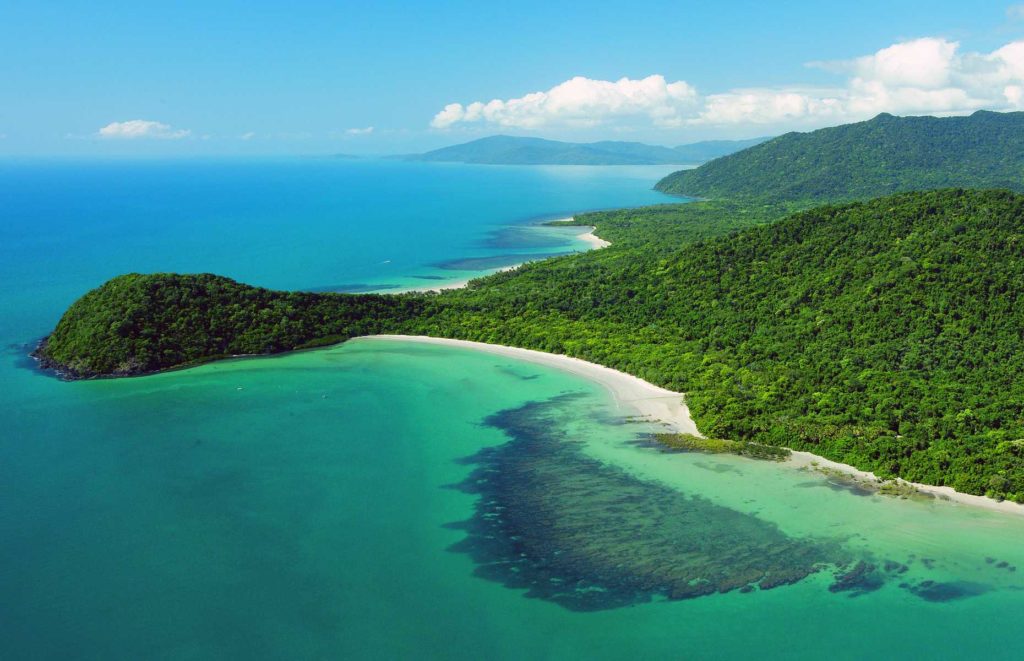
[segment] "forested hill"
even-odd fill
[[[507,165],[629,165],[658,164],[679,165],[700,163],[747,148],[766,139],[705,141],[671,148],[634,142],[610,141],[587,143],[573,143],[527,137],[497,135],[443,148],[422,154],[407,156],[405,160]]]
[[[706,163],[697,169],[675,172],[658,183],[656,189],[667,193],[707,198],[757,198],[773,200],[835,201],[861,199],[902,191],[956,187],[1001,188],[1024,191],[1024,112],[1002,113],[979,111],[968,117],[897,117],[884,113],[869,121],[818,130],[810,133],[790,133],[749,149]]]
[[[948,190],[905,194],[849,205],[823,207],[717,239],[731,226],[771,219],[705,203],[586,215],[578,218],[615,242],[608,249],[534,263],[475,282],[470,288],[436,295],[358,296],[273,293],[212,276],[124,276],[86,295],[67,312],[40,353],[54,364],[93,374],[166,368],[238,352],[276,352],[371,332],[397,332],[462,338],[568,354],[617,368],[687,394],[695,421],[707,435],[804,449],[878,473],[1024,501],[1024,232],[1024,197],[1009,192]]]
[[[497,135],[439,149],[419,155],[407,157],[407,160],[507,165],[630,165],[648,164],[686,164],[681,155],[670,148],[633,142],[569,143],[538,138]]]
[[[673,148],[681,157],[683,162],[689,164],[699,164],[749,148],[771,139],[769,136],[743,140],[710,140],[680,145]]]

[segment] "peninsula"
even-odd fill
[[[883,116],[858,125],[780,138],[667,180],[658,186],[682,194],[714,196],[708,201],[579,215],[571,222],[597,227],[594,233],[612,244],[606,249],[546,260],[470,282],[465,289],[388,296],[274,292],[213,275],[135,274],[115,278],[74,303],[36,353],[45,364],[73,377],[137,374],[190,365],[229,355],[271,353],[324,345],[367,334],[427,335],[520,347],[579,358],[631,374],[673,392],[684,392],[697,427],[708,436],[804,450],[873,474],[1024,502],[1024,334],[1024,305],[1016,294],[1024,289],[1024,197],[1009,190],[930,189],[935,185],[1020,188],[1024,151],[997,151],[983,168],[979,149],[968,172],[942,151],[967,127],[980,145],[1003,141],[1002,122],[1020,122],[1023,114],[926,120],[933,139],[921,141],[920,119]],[[855,185],[818,186],[829,171],[851,167],[864,155],[830,146],[836,131],[885,131],[887,150],[907,155],[865,172]],[[803,157],[819,139],[820,160],[800,176]],[[926,151],[943,172],[924,170],[912,150]],[[774,150],[775,168],[762,168],[765,150]],[[762,178],[757,186],[744,184],[743,173]],[[907,187],[921,190],[874,197]],[[877,148],[864,137],[864,151]],[[756,198],[755,189],[775,192]],[[799,139],[800,150],[784,147]]]

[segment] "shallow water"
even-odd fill
[[[550,368],[455,347],[358,340],[329,350],[223,363],[138,379],[62,383],[25,366],[25,344],[47,330],[67,302],[110,272],[172,268],[218,271],[266,285],[286,287],[387,278],[381,271],[346,270],[352,257],[330,264],[334,250],[296,224],[291,241],[280,217],[270,213],[228,245],[234,202],[227,172],[213,196],[183,208],[224,211],[201,216],[216,241],[202,248],[153,171],[138,174],[144,195],[91,200],[85,184],[132,189],[131,170],[120,169],[117,182],[86,171],[64,181],[72,203],[44,196],[29,206],[34,178],[32,186],[0,185],[8,211],[3,232],[0,386],[0,655],[4,658],[748,658],[971,658],[1019,658],[1024,639],[1012,616],[1024,606],[1024,519],[936,501],[908,501],[853,493],[817,474],[738,457],[664,453],[644,442],[653,427],[631,422],[602,387]],[[534,250],[543,244],[524,215],[471,231],[466,244],[431,254],[430,263]],[[577,173],[527,169],[489,173],[493,189],[565,186],[581,198],[604,189],[604,179],[576,182]],[[317,175],[323,200],[330,197],[330,180],[316,168],[276,191],[291,200]],[[421,258],[401,276],[445,276]],[[152,226],[173,221],[188,230],[148,239]],[[441,184],[456,170],[441,170],[429,197],[452,197]],[[651,173],[624,198],[647,196]],[[47,221],[30,232],[33,214]]]
[[[228,362],[146,378],[65,384],[34,376],[34,395],[16,418],[15,440],[37,443],[29,451],[6,442],[1,464],[6,496],[0,505],[5,530],[0,576],[4,591],[0,643],[11,657],[180,658],[319,656],[495,658],[619,658],[639,654],[733,658],[756,653],[766,658],[900,656],[961,659],[965,649],[1001,659],[1015,657],[1022,635],[1005,617],[1024,605],[1021,580],[1023,520],[939,502],[920,503],[832,490],[824,477],[738,457],[662,453],[635,443],[649,428],[625,422],[603,388],[549,368],[459,348],[390,342],[354,341],[341,347],[280,357]],[[838,591],[836,579],[862,560],[875,568]],[[724,593],[679,593],[678,586],[702,580]],[[783,574],[783,584],[745,591],[742,586]],[[55,387],[64,393],[60,421],[47,400]],[[480,482],[480,468],[501,468],[499,484]],[[46,436],[69,421],[89,433]],[[484,525],[497,511],[508,525]]]

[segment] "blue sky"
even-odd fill
[[[707,138],[742,138],[853,121],[885,110],[901,114],[957,114],[983,107],[1004,110],[1024,108],[1024,7],[1004,2],[789,2],[659,2],[599,3],[368,2],[298,3],[226,2],[125,3],[0,0],[0,154],[164,154],[387,153],[417,151],[499,132],[574,140],[621,139],[672,145]]]

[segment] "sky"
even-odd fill
[[[674,145],[706,139],[739,139],[860,121],[878,114],[965,114],[978,109],[1024,110],[1024,4],[975,0],[815,2],[560,2],[523,0],[513,3],[461,2],[204,2],[144,3],[0,0],[0,155],[43,156],[60,155],[379,154],[416,152],[500,133],[576,141],[611,139]]]

